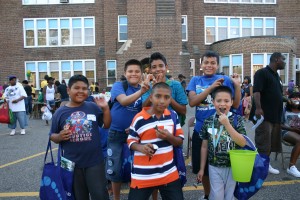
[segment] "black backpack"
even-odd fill
[[[122,80],[122,84],[125,94],[128,88],[128,84],[127,80],[123,81]],[[110,110],[111,110],[114,104],[117,100],[116,98],[113,102],[112,99],[112,97],[108,102],[108,103]]]

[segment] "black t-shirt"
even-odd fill
[[[61,99],[65,99],[70,97],[69,96],[67,92],[67,88],[66,85],[62,84],[60,84],[57,88],[57,92],[61,94]]]
[[[282,85],[279,75],[275,72],[268,66],[259,70],[255,73],[254,80],[253,93],[258,92],[260,92],[260,101],[262,109],[264,113],[264,117],[266,121],[268,121],[272,123],[281,123],[281,117],[283,108],[283,104],[282,93],[283,92]]]
[[[27,85],[23,87],[25,88],[24,89],[28,97],[32,95],[32,90],[31,86]]]

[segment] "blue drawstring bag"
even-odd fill
[[[40,193],[39,195],[41,200],[75,200],[74,195],[72,185],[73,187],[73,170],[67,170],[68,166],[64,167],[66,168],[61,167],[61,148],[59,144],[57,163],[54,162],[52,151],[51,142],[49,138],[49,140],[44,160],[44,165],[42,177],[40,185]],[[47,163],[46,162],[47,157],[49,150],[50,152],[51,158],[51,162]]]
[[[183,188],[186,182],[187,182],[186,173],[186,169],[185,162],[183,154],[182,146],[178,147],[173,146],[174,158],[174,162],[176,166],[178,171],[181,184],[181,185]],[[176,113],[173,112],[175,111],[170,110],[171,114],[171,117],[174,123],[174,135],[176,135],[176,125],[177,117]]]
[[[124,143],[123,145],[122,154],[122,163],[120,175],[122,178],[123,182],[130,182],[131,180],[131,174],[133,159],[133,154],[131,150],[129,148],[127,144],[128,143]]]
[[[256,158],[255,158],[253,170],[250,182],[243,183],[241,182],[237,182],[236,187],[234,192],[234,196],[239,200],[246,200],[253,196],[262,186],[264,181],[266,178],[268,174],[269,163],[270,161],[269,156],[262,154],[257,153]],[[256,151],[256,148],[252,141],[247,136],[243,135],[245,138],[247,142],[246,146],[240,149],[251,150]]]

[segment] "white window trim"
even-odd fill
[[[24,44],[24,48],[43,48],[48,47],[46,48],[59,47],[65,47],[84,46],[95,46],[96,35],[95,34],[95,17],[93,16],[87,16],[85,17],[78,17],[64,18],[66,17],[60,18],[24,18],[23,21],[23,30]],[[49,32],[50,28],[49,30],[48,22],[52,19],[57,19],[58,21],[58,45],[49,45],[49,36],[50,38]],[[64,19],[69,19],[70,21],[70,28],[69,26],[70,34],[70,45],[62,45],[61,42],[61,31],[60,22]],[[82,39],[82,44],[79,44],[73,45],[73,30],[72,19],[81,19],[82,21],[81,33]],[[93,20],[93,31],[94,39],[92,44],[83,44],[85,40],[85,34],[84,19],[89,19],[87,18],[92,18]],[[37,20],[46,20],[46,45],[44,46],[38,46],[38,33]],[[33,21],[34,25],[34,46],[26,46],[26,35],[25,22],[28,21]]]
[[[227,2],[218,2],[218,0],[215,0],[215,2],[213,2],[209,0],[204,0],[204,3],[218,3],[222,4],[220,3],[224,4],[277,4],[276,0],[275,1],[274,3],[272,2],[266,2],[266,0],[263,0],[263,2],[254,2],[254,0],[251,0],[251,2],[242,2],[242,0],[239,0],[239,2],[230,2],[230,0],[227,0]]]
[[[207,37],[206,30],[207,26],[206,24],[207,18],[214,18],[215,20],[215,27],[214,25],[215,31],[215,42],[219,41],[219,32],[218,19],[221,18],[227,18],[227,39],[232,39],[234,38],[230,38],[230,19],[233,18],[238,18],[239,20],[239,33],[240,33],[239,37],[234,37],[236,38],[243,37],[242,34],[242,19],[251,19],[251,36],[254,36],[254,19],[263,19],[263,34],[262,36],[266,35],[266,28],[268,28],[266,25],[266,19],[273,19],[275,20],[274,25],[274,36],[276,36],[276,29],[277,31],[276,22],[277,18],[275,17],[243,17],[221,16],[204,16],[204,33],[205,39],[204,37],[205,43],[205,45],[209,45],[213,43],[207,43]],[[223,25],[222,27],[224,28]],[[211,27],[210,25],[209,27]],[[249,37],[248,35],[247,37]]]
[[[62,74],[61,63],[64,62],[70,62],[70,68],[71,76],[75,75],[74,74],[73,62],[80,61],[83,63],[82,68],[82,73],[85,77],[86,73],[85,64],[86,61],[90,61],[94,62],[94,69],[92,70],[87,70],[90,71],[94,71],[94,81],[96,81],[96,60],[94,59],[84,59],[82,60],[51,60],[43,61],[45,60],[35,61],[24,61],[25,77],[26,80],[26,74],[27,70],[26,65],[28,63],[33,63],[35,64],[36,82],[36,89],[41,89],[40,87],[39,80],[40,80],[38,68],[38,63],[45,62],[47,63],[47,72],[46,72],[48,75],[51,74],[50,67],[50,63],[53,62],[58,62],[59,64],[59,69],[52,72],[59,72],[59,80],[61,83],[62,79]]]
[[[295,71],[300,71],[300,58],[296,58],[296,62]]]
[[[128,19],[127,15],[120,15],[118,17],[118,41],[121,42],[125,42],[128,40],[121,40],[120,37],[120,17],[125,17],[126,16],[127,18],[127,36],[128,34]],[[123,23],[122,25],[124,25]]]
[[[190,73],[190,77],[196,76],[195,75],[195,65],[196,67],[195,63],[195,59],[190,59],[190,72],[192,69],[192,76]],[[200,60],[201,62],[201,59]]]
[[[53,4],[51,5],[56,4],[90,4],[95,3],[95,0],[81,0],[83,2],[78,2],[79,0],[69,0],[66,2],[61,3],[61,0],[47,0],[47,2],[43,3],[31,2],[27,2],[27,0],[22,0],[22,5],[46,5]]]
[[[110,87],[114,84],[108,84],[108,62],[114,62],[115,64],[115,80],[117,80],[117,61],[115,60],[106,60],[106,83],[107,87]]]
[[[182,41],[188,41],[188,16],[186,15],[182,15],[182,19],[184,19],[184,23],[181,25],[185,25],[186,27],[186,39],[182,39]]]
[[[241,66],[242,70],[241,75],[242,77],[239,78],[243,79],[241,78],[244,77],[244,71],[243,60],[244,62],[243,54],[232,54],[228,55],[225,55],[220,57],[220,65],[219,69],[220,69],[222,73],[223,71],[223,66],[221,62],[221,58],[224,57],[228,56],[229,58],[229,75],[232,75],[233,73],[233,64],[232,57],[235,56],[241,56],[242,61]]]
[[[251,81],[252,79],[254,84],[254,80],[253,65],[253,59],[254,55],[262,55],[264,56],[264,60],[263,67],[264,69],[268,64],[269,66],[270,60],[268,60],[268,56],[266,55],[271,54],[273,53],[251,53]],[[286,70],[285,77],[285,82],[282,82],[283,87],[288,85],[289,71],[289,53],[282,52],[282,55],[286,56],[285,57],[285,59],[286,65],[284,70]],[[280,77],[280,71],[282,70],[278,70],[277,72]]]

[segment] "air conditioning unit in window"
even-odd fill
[[[60,3],[69,3],[69,0],[60,0]]]

